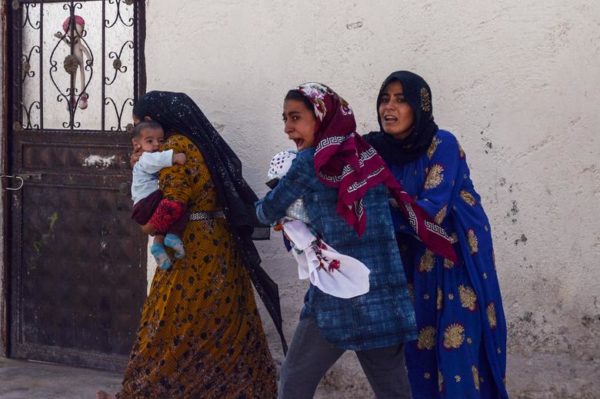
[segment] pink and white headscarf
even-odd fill
[[[337,213],[358,232],[359,236],[363,234],[366,227],[366,215],[364,211],[363,199],[369,189],[383,183],[388,188],[418,236],[431,251],[446,258],[456,261],[456,256],[449,237],[443,229],[432,221],[430,217],[417,205],[414,200],[395,179],[383,160],[373,147],[364,140],[356,131],[356,123],[352,109],[346,101],[331,89],[323,84],[311,82],[300,85],[297,89],[312,103],[317,120],[315,139],[316,149],[314,159],[314,165],[317,176],[323,184],[338,189]]]

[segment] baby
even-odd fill
[[[145,225],[150,220],[163,197],[159,189],[158,172],[162,169],[176,164],[183,165],[187,161],[184,153],[176,153],[172,150],[158,151],[164,140],[164,131],[160,124],[150,121],[145,121],[138,124],[133,131],[132,143],[135,151],[141,151],[142,155],[133,167],[131,193],[134,205],[132,214],[132,218],[140,225]],[[184,246],[180,237],[187,221],[185,215],[171,225],[168,230],[156,233],[151,248],[151,252],[160,268],[166,270],[171,267],[171,260],[166,251],[165,246],[173,249],[175,258],[180,259],[185,256]]]
[[[317,237],[310,227],[310,220],[302,199],[300,197],[286,209],[286,217],[279,221],[278,225],[284,234],[291,244],[291,251],[298,264],[299,279],[310,279],[311,283],[322,291],[330,295],[341,298],[350,298],[367,293],[369,289],[369,269],[360,261],[352,257],[341,254]],[[277,154],[272,158],[267,176],[267,186],[274,188],[287,172],[296,156],[297,152],[293,150],[287,150]]]

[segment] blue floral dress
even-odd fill
[[[416,160],[402,166],[390,165],[393,174],[424,210],[451,235],[459,260],[456,264],[435,255],[414,238],[412,231],[399,211],[393,210],[394,224],[415,306],[418,332],[418,339],[408,344],[406,348],[407,365],[414,399],[474,399],[509,398],[505,386],[506,350],[506,325],[497,276],[489,222],[471,180],[464,152],[451,132],[439,130],[427,153]]]

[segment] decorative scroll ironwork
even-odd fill
[[[30,18],[30,8],[31,8],[35,9],[38,5],[34,3],[28,4],[30,3],[26,3],[24,6],[25,10],[25,17],[23,23],[23,27],[24,27],[28,25],[35,30],[39,30],[41,26],[41,21],[37,21],[34,26]]]
[[[22,103],[23,111],[26,115],[27,125],[24,127],[27,129],[39,129],[41,125],[37,124],[33,124],[32,126],[31,119],[31,113],[34,106],[37,110],[41,110],[41,105],[39,101],[35,101],[32,103],[27,107],[23,104]]]
[[[82,18],[75,14],[75,10],[81,10],[84,6],[79,2],[75,3],[71,2],[71,4],[64,4],[63,9],[69,12],[69,16],[63,25],[63,33],[59,32],[55,33],[55,36],[58,40],[51,53],[49,61],[51,66],[49,71],[50,79],[58,91],[57,102],[66,102],[69,113],[69,121],[62,124],[64,128],[79,128],[81,123],[75,121],[75,114],[78,107],[82,109],[87,108],[87,103],[88,95],[86,91],[92,80],[94,71],[93,66],[94,57],[93,52],[85,38],[87,32],[84,27],[85,26]],[[55,73],[58,72],[58,62],[54,57],[59,46],[64,43],[70,45],[70,53],[63,61],[64,70],[70,75],[70,87],[62,90],[55,78]],[[76,75],[79,70],[80,74],[80,89],[76,88]],[[89,71],[88,77],[85,76],[85,71]],[[84,53],[87,57],[84,62]]]
[[[143,62],[140,58],[141,51],[140,34],[138,23],[143,2],[136,0],[83,0],[62,2],[55,0],[12,0],[12,31],[17,39],[13,54],[18,61],[13,64],[14,92],[18,100],[13,112],[13,126],[19,124],[22,130],[47,129],[48,117],[57,129],[95,131],[126,131],[124,116],[133,106],[136,97],[143,92]],[[63,23],[63,29],[53,34],[53,29],[47,27]],[[66,119],[60,120],[60,113],[58,109],[64,110]],[[88,123],[99,123],[97,128],[88,128]],[[125,41],[114,44],[115,38],[120,41],[125,34]],[[44,109],[49,109],[48,116],[44,121]],[[90,28],[95,35],[90,42]],[[111,31],[113,40],[109,43],[108,38]],[[82,15],[89,20],[89,28]],[[88,101],[94,106],[88,110]],[[91,5],[93,11],[88,10],[87,5]]]
[[[119,110],[116,102],[110,97],[105,97],[105,105],[109,105],[112,104],[114,108],[115,113],[117,117],[117,127],[111,127],[110,130],[113,131],[117,131],[121,130],[122,119],[126,104],[133,107],[134,103],[134,98],[129,98],[124,101]],[[126,129],[127,131],[127,126]]]
[[[126,41],[122,46],[118,53],[112,50],[108,55],[110,59],[114,59],[112,64],[114,71],[114,75],[112,79],[105,77],[106,85],[112,85],[115,81],[117,77],[118,72],[124,73],[127,72],[127,66],[123,65],[121,59],[124,50],[127,45],[129,49],[134,49],[134,45],[133,41]]]
[[[130,19],[126,23],[121,14],[121,0],[107,0],[109,4],[116,4],[116,13],[115,17],[113,21],[107,20],[104,21],[106,28],[110,28],[114,27],[119,20],[124,25],[128,27],[132,27],[134,23],[133,17],[128,18]],[[135,2],[132,0],[126,0],[123,2],[127,5],[131,5]]]
[[[33,53],[40,54],[41,49],[39,45],[35,45],[30,49],[28,54],[22,54],[22,82],[24,82],[26,78],[31,78],[35,77],[35,71],[32,70],[31,63],[31,58]]]

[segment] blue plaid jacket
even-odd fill
[[[337,298],[324,293],[310,284],[300,318],[310,317],[314,318],[321,332],[328,341],[339,347],[350,350],[364,350],[392,346],[416,339],[416,325],[414,311],[408,290],[405,274],[395,238],[388,202],[387,189],[382,185],[370,189],[364,199],[367,218],[366,232],[360,237],[336,212],[337,190],[323,185],[316,176],[313,162],[315,149],[307,149],[300,152],[286,175],[272,191],[256,204],[258,219],[264,223],[271,223],[283,217],[288,206],[298,198],[303,198],[312,225],[322,238],[339,252],[360,259],[370,270],[370,290],[367,294],[348,299]]]

